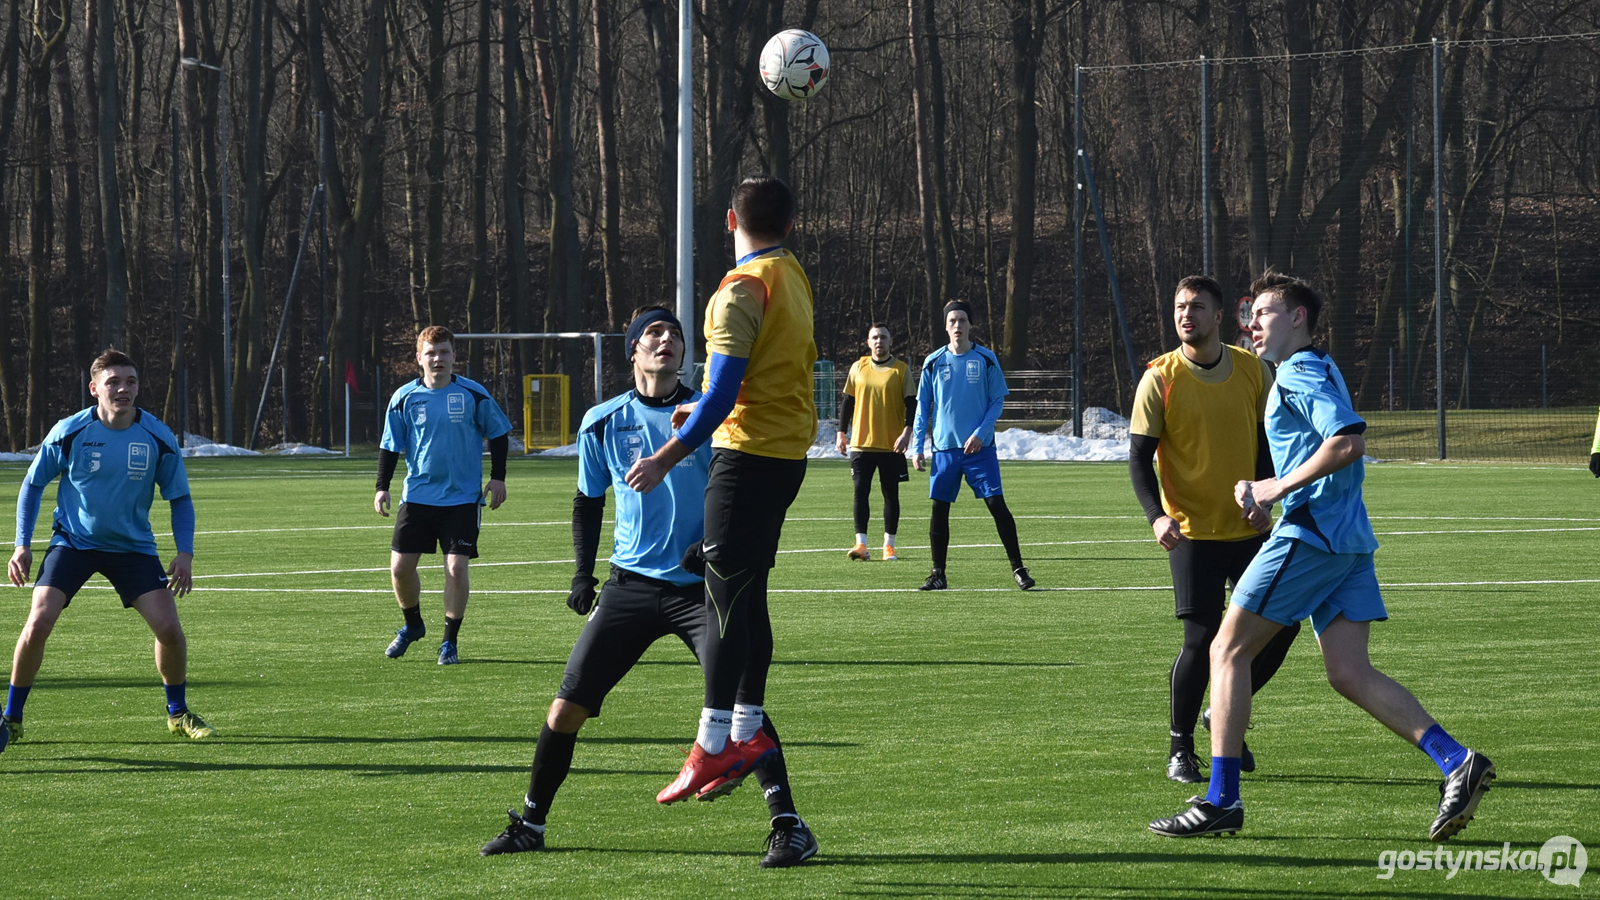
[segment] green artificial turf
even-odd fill
[[[1177,812],[1195,788],[1165,781],[1167,674],[1178,643],[1166,562],[1138,511],[1122,464],[1006,463],[1005,486],[1040,591],[1015,590],[984,507],[965,495],[953,514],[949,592],[915,592],[927,569],[925,475],[905,487],[900,563],[849,563],[849,473],[841,462],[814,462],[787,525],[771,598],[777,646],[767,706],[785,738],[795,797],[823,850],[810,865],[788,872],[757,869],[768,822],[755,780],[726,800],[658,808],[652,797],[678,770],[701,708],[701,674],[675,638],[659,642],[581,733],[573,771],[551,811],[548,853],[479,858],[525,792],[535,736],[583,620],[566,609],[574,462],[513,460],[507,505],[487,515],[457,667],[434,665],[442,621],[437,567],[423,571],[428,636],[397,661],[382,654],[400,619],[387,585],[388,525],[371,511],[373,461],[267,458],[188,461],[199,521],[196,592],[179,604],[191,647],[189,702],[220,731],[206,743],[168,736],[147,628],[97,579],[61,618],[27,709],[25,738],[0,754],[0,897],[868,897],[1591,897],[1598,872],[1576,890],[1527,871],[1398,871],[1380,880],[1383,851],[1433,852],[1425,837],[1438,797],[1436,767],[1327,687],[1309,628],[1257,703],[1249,739],[1261,767],[1243,780],[1247,830],[1237,837],[1176,842],[1147,833],[1147,821]],[[1473,823],[1448,850],[1534,850],[1561,833],[1600,849],[1600,711],[1597,707],[1595,480],[1578,467],[1369,465],[1366,499],[1382,544],[1377,567],[1393,620],[1373,628],[1374,662],[1408,686],[1457,738],[1493,757],[1501,774]],[[27,592],[8,586],[0,639],[8,647],[26,616]],[[4,465],[4,484],[17,485],[23,467]]]

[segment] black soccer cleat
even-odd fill
[[[1429,839],[1436,842],[1444,841],[1465,828],[1474,817],[1474,813],[1482,797],[1489,789],[1489,783],[1497,776],[1494,766],[1488,758],[1470,748],[1466,757],[1440,785],[1441,798],[1437,816],[1430,827]]]
[[[504,831],[481,848],[480,855],[484,856],[533,851],[545,850],[544,831],[531,826],[513,810],[507,810],[511,822]]]
[[[760,863],[760,868],[780,868],[796,866],[815,855],[819,850],[819,846],[811,830],[801,822],[788,816],[784,816],[775,822],[766,843],[767,852]]]
[[[1014,578],[1020,589],[1025,591],[1030,590],[1034,587],[1036,583],[1025,566],[1017,566],[1013,572]]]
[[[1200,773],[1198,757],[1194,753],[1181,751],[1172,755],[1167,766],[1167,778],[1172,781],[1182,783],[1202,783],[1208,779]]]
[[[1249,748],[1247,742],[1241,741],[1241,758],[1240,770],[1244,773],[1250,773],[1256,770],[1256,760]],[[1211,729],[1210,708],[1206,707],[1202,713],[1201,722],[1205,730],[1209,732]],[[1247,723],[1247,730],[1253,727],[1253,723]]]
[[[947,589],[948,585],[943,568],[933,568],[924,583],[919,589],[922,591],[930,591]]]
[[[1232,807],[1220,808],[1206,801],[1203,797],[1195,796],[1186,801],[1192,805],[1190,809],[1170,818],[1154,820],[1149,825],[1149,830],[1158,835],[1177,838],[1237,833],[1242,827],[1244,819],[1242,801],[1236,801]]]

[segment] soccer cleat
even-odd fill
[[[1172,781],[1182,783],[1201,783],[1207,780],[1199,771],[1200,760],[1193,752],[1179,752],[1172,755],[1167,766],[1167,778]]]
[[[720,753],[708,755],[698,743],[694,744],[683,767],[675,780],[659,792],[656,799],[658,803],[669,804],[683,800],[695,795],[715,781],[737,777],[741,779],[748,774],[749,765],[746,757],[730,739]]]
[[[7,716],[0,716],[0,752],[3,752],[10,743],[21,740],[23,736],[23,724],[20,720]]]
[[[1496,776],[1494,765],[1488,758],[1477,752],[1469,749],[1466,757],[1440,785],[1441,798],[1437,816],[1430,827],[1429,840],[1442,842],[1465,828],[1474,817],[1474,813],[1482,797],[1489,789],[1489,784]]]
[[[169,732],[176,733],[181,732],[189,738],[197,740],[208,738],[216,734],[215,729],[207,724],[202,718],[185,708],[177,714],[169,715],[167,721]]]
[[[484,856],[541,850],[545,849],[544,832],[529,825],[513,810],[507,810],[511,822],[504,831],[481,848],[480,855]]]
[[[926,591],[943,590],[947,588],[948,584],[943,569],[939,568],[933,568],[929,576],[919,590]]]
[[[388,658],[397,659],[404,655],[411,644],[425,636],[426,628],[413,636],[405,626],[396,631],[395,637],[385,650],[385,654]]]
[[[696,799],[703,801],[713,801],[719,797],[726,796],[742,784],[751,772],[763,766],[779,752],[777,746],[764,731],[759,731],[748,741],[730,741],[730,745],[741,753],[748,764],[738,773],[712,781],[695,794]]]
[[[1244,773],[1250,773],[1256,770],[1256,760],[1246,741],[1241,741],[1240,771]],[[1206,707],[1202,712],[1201,721],[1205,730],[1209,732],[1211,728],[1210,708]],[[1253,728],[1253,721],[1247,723],[1247,730]]]
[[[1236,833],[1242,828],[1244,817],[1242,801],[1236,801],[1234,805],[1224,808],[1215,806],[1198,795],[1185,802],[1191,803],[1191,808],[1172,817],[1153,821],[1149,825],[1149,830],[1158,835],[1173,837],[1190,837]]]
[[[847,557],[852,560],[868,561],[870,558],[870,554],[864,543],[856,543],[848,552]]]
[[[1025,591],[1030,590],[1034,587],[1036,583],[1025,566],[1019,566],[1014,569],[1013,576],[1020,589]]]
[[[441,643],[438,658],[438,665],[454,665],[460,662],[458,655],[456,642],[446,640]]]
[[[767,852],[759,866],[763,868],[779,868],[795,866],[816,855],[820,848],[811,830],[801,822],[784,815],[773,827],[766,844]]]
[[[886,544],[882,549],[881,556],[881,561],[898,561],[898,556],[895,547]]]

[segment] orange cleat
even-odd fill
[[[856,543],[848,553],[848,558],[852,560],[868,561],[870,558],[870,554],[865,544],[861,543]]]
[[[882,548],[881,561],[898,561],[896,548],[886,545]]]

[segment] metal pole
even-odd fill
[[[270,375],[277,363],[279,351],[283,343],[291,316],[294,294],[306,245],[309,239],[311,225],[322,195],[322,188],[319,184],[314,190],[303,227],[298,249],[288,286],[279,328],[269,359],[261,395],[248,438],[247,448],[253,450],[264,412],[270,386]],[[286,389],[283,395],[285,429],[288,421],[288,394]]]
[[[693,4],[684,1],[679,3],[678,116],[677,151],[678,155],[677,208],[677,314],[683,329],[685,348],[683,364],[686,370],[692,371],[696,354],[694,285],[693,182],[694,163],[693,154]]]
[[[1444,366],[1443,327],[1444,311],[1443,250],[1442,155],[1443,151],[1442,106],[1442,45],[1435,37],[1432,41],[1433,82],[1433,139],[1434,249],[1436,372],[1436,420],[1438,459],[1447,459],[1445,400],[1444,395]]]
[[[178,109],[175,104],[170,110],[171,124],[171,184],[173,219],[172,228],[172,260],[174,295],[173,318],[173,359],[177,370],[173,374],[178,387],[179,402],[186,413],[187,398],[181,373],[186,367],[183,345],[183,323],[184,291],[181,216],[182,208],[182,190],[179,172],[180,144],[180,122]],[[180,429],[178,439],[180,448],[186,447],[186,415],[179,415]]]
[[[1074,73],[1074,146],[1073,163],[1074,185],[1073,198],[1074,270],[1074,296],[1071,362],[1071,387],[1073,436],[1081,438],[1083,434],[1082,411],[1082,336],[1084,318],[1083,311],[1083,197],[1082,161],[1083,157],[1082,96],[1083,68],[1076,65]]]
[[[344,456],[348,459],[351,455],[351,397],[349,384],[346,381],[344,391],[344,446],[345,444]]]
[[[283,404],[282,437],[282,443],[286,446],[289,442],[289,394],[287,365],[280,369]]]
[[[1388,411],[1394,412],[1394,375],[1395,349],[1392,345],[1388,350]]]
[[[222,316],[224,365],[223,370],[224,417],[225,435],[223,443],[230,443],[234,435],[234,408],[232,392],[233,372],[233,350],[231,324],[230,229],[228,162],[229,132],[229,121],[227,97],[227,73],[225,68],[219,68],[218,93],[220,128],[222,254],[221,270],[222,274],[223,303]]]
[[[1200,58],[1201,80],[1200,154],[1201,162],[1201,182],[1200,197],[1202,216],[1202,271],[1208,275],[1214,274],[1209,195],[1211,180],[1210,176],[1211,126],[1211,105],[1210,101],[1211,83],[1210,62],[1203,54]]]
[[[329,361],[325,413],[321,418],[323,428],[323,446],[331,446],[331,419],[335,374],[332,367],[331,333],[328,327],[327,263],[328,259],[327,218],[326,202],[318,209],[319,235],[319,292],[320,306],[318,323],[323,332],[324,346],[323,358]],[[325,135],[325,113],[318,112],[317,116],[318,138],[319,188],[325,188],[326,182]]]
[[[1548,368],[1547,345],[1541,344],[1541,408],[1548,408]]]
[[[602,335],[596,334],[593,339],[594,359],[594,402],[596,406],[604,400],[603,391],[602,362]]]

